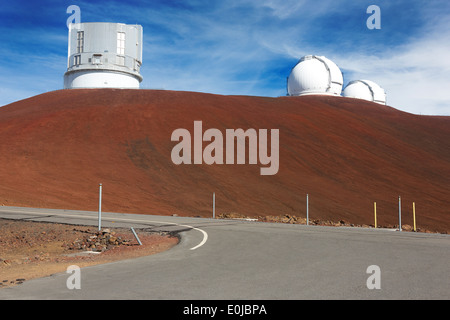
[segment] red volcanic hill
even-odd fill
[[[390,107],[355,99],[325,96],[282,97],[278,98],[242,96],[227,96],[199,93],[149,90],[93,89],[77,89],[50,92],[11,104],[0,108],[0,205],[74,209],[96,211],[98,207],[98,184],[103,183],[103,211],[184,216],[212,216],[212,192],[216,193],[216,214],[233,212],[251,216],[288,214],[305,217],[306,194],[309,194],[310,219],[342,220],[357,224],[373,224],[373,202],[377,202],[378,225],[393,225],[398,223],[398,195],[402,200],[402,223],[412,225],[412,202],[416,203],[417,227],[443,232],[450,231],[450,117],[420,116],[399,111]],[[217,128],[225,135],[226,129],[279,129],[279,172],[275,175],[260,175],[260,164],[175,165],[171,158],[172,149],[178,142],[171,141],[172,132],[179,128],[188,129],[193,136],[195,120],[202,121],[203,129]]]

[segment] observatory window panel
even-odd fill
[[[80,65],[81,63],[81,57],[80,55],[76,55],[75,57],[74,55],[74,65]]]
[[[125,55],[125,33],[123,32],[118,32],[117,35],[117,54],[121,55]]]
[[[101,61],[102,55],[93,55],[93,58],[92,63],[95,64],[101,64]]]
[[[78,31],[77,34],[77,53],[82,53],[84,49],[84,31]]]

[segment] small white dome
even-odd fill
[[[340,95],[342,91],[343,81],[343,76],[341,71],[335,63],[323,56],[308,55],[303,57],[293,68],[288,78],[287,85],[288,95],[295,96],[309,94],[323,94]]]
[[[377,84],[372,81],[366,80],[354,80],[349,83],[345,88],[343,92],[343,96],[346,97],[362,99],[374,102],[381,104],[386,104],[386,94],[384,89]]]

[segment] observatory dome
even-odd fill
[[[367,80],[354,80],[349,83],[345,88],[343,92],[343,96],[346,97],[362,99],[374,102],[381,104],[386,104],[386,95],[385,90],[375,83],[371,81]]]
[[[307,55],[300,59],[291,71],[287,81],[287,87],[288,95],[295,96],[309,94],[321,94],[340,95],[342,90],[343,82],[343,76],[341,71],[335,63],[323,56]]]

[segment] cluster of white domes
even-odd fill
[[[337,65],[332,61],[323,56],[307,55],[300,59],[298,63],[293,67],[287,81],[287,90],[289,96],[296,96],[312,94],[328,95],[332,95],[348,97],[362,99],[375,102],[382,104],[386,104],[386,95],[385,90],[375,83],[368,80],[359,80],[351,81],[342,92],[343,82],[343,74]]]

